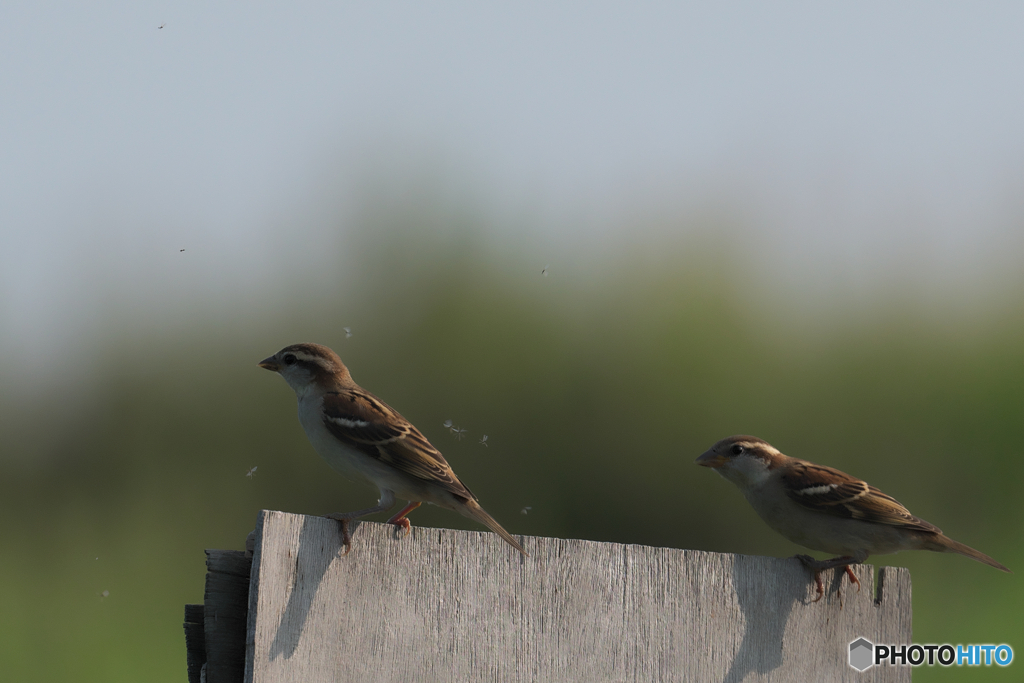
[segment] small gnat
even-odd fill
[[[160,29],[163,29],[166,25],[166,23],[162,23],[161,25],[156,28]]]
[[[479,444],[484,446],[487,447],[488,435],[484,434],[481,439],[480,438]]]
[[[250,469],[247,472],[245,476],[249,478],[253,478],[258,468],[259,467],[255,466]]]
[[[531,506],[527,506],[522,508],[521,513],[523,515],[527,515],[528,513],[532,508]]]
[[[456,427],[451,430],[455,435],[457,439],[461,441],[468,430]]]
[[[108,590],[105,590],[100,593],[99,594],[100,597],[105,598],[109,597],[110,594]]]
[[[347,338],[351,338],[352,336],[352,332],[350,327],[344,327],[343,329]]]
[[[541,272],[542,276],[547,277],[548,275],[549,267],[547,264],[542,270]]]

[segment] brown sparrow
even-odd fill
[[[387,521],[409,532],[411,523],[405,516],[424,501],[455,511],[486,526],[523,554],[528,555],[521,545],[477,503],[477,498],[458,478],[442,455],[413,425],[387,404],[356,384],[340,358],[328,347],[307,342],[286,347],[259,363],[260,367],[279,373],[297,394],[300,423],[317,453],[332,467],[350,479],[376,486],[381,494],[377,506],[353,512],[325,515],[341,522],[346,553],[352,544],[348,524],[350,520],[391,509],[397,497],[408,500],[408,505]]]
[[[830,560],[818,561],[806,555],[795,556],[814,572],[819,601],[824,591],[819,573],[830,568],[843,567],[853,583],[859,584],[848,565],[864,562],[869,555],[893,553],[904,550],[927,550],[958,553],[1006,572],[1011,571],[990,557],[944,535],[939,528],[913,515],[895,499],[863,481],[835,469],[787,456],[759,438],[739,435],[720,440],[696,460],[697,464],[712,468],[739,488],[757,513],[770,527],[791,541],[808,548],[838,555]]]

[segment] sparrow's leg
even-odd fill
[[[409,501],[408,505],[388,520],[388,523],[404,528],[406,536],[409,535],[411,527],[411,522],[405,517],[408,513],[420,506],[423,503],[419,501]]]
[[[817,593],[817,597],[811,602],[817,602],[822,599],[824,592],[823,583],[820,577],[821,572],[828,569],[840,567],[844,568],[851,581],[858,585],[858,592],[860,589],[860,583],[850,569],[848,565],[862,562],[864,558],[860,558],[853,556],[845,556],[833,558],[826,560],[818,561],[807,555],[797,555],[793,557],[798,560],[814,572],[814,577]]]
[[[349,529],[349,521],[355,519],[376,513],[386,511],[392,508],[394,504],[394,493],[389,490],[383,489],[377,506],[357,511],[346,513],[331,513],[324,515],[327,518],[333,519],[341,522],[341,526],[345,550],[344,555],[350,551],[352,538]]]

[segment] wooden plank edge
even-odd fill
[[[257,517],[256,529],[246,538],[246,553],[251,563],[249,588],[247,598],[247,614],[244,638],[244,645],[245,649],[243,679],[244,683],[252,683],[254,674],[255,638],[258,607],[260,569],[262,558],[262,542],[265,519],[269,511],[265,510],[260,510]]]

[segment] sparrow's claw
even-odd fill
[[[411,529],[411,522],[407,519],[406,515],[421,505],[422,501],[410,501],[409,504],[388,520],[388,523],[392,524],[398,527],[402,527],[405,531],[404,536],[409,536]]]
[[[411,531],[411,522],[406,518],[404,517],[391,522],[391,524],[404,529],[404,533],[403,536],[408,536]]]
[[[823,595],[823,584],[819,574],[826,569],[837,568],[842,567],[849,578],[852,584],[856,584],[860,593],[861,584],[851,569],[850,565],[859,561],[851,556],[836,557],[829,560],[818,561],[807,555],[801,555],[793,556],[814,572],[814,578],[816,583],[817,593],[817,597],[813,602],[819,601]]]
[[[340,519],[342,532],[344,550],[343,555],[347,555],[351,551],[352,537],[349,528],[349,519]]]
[[[820,601],[823,597],[824,593],[824,588],[822,579],[820,577],[820,572],[816,571],[814,574],[814,578],[816,586],[816,592],[817,596],[812,602],[816,602]]]
[[[859,593],[861,589],[861,584],[851,569],[850,565],[845,565],[844,569],[852,584],[856,584]]]
[[[798,554],[792,558],[798,560],[808,568],[812,570],[816,587],[816,591],[817,597],[812,602],[818,602],[823,598],[824,592],[823,582],[820,577],[821,571],[817,566],[818,562],[808,555]]]
[[[345,514],[339,513],[328,513],[325,517],[338,521],[341,524],[342,538],[344,549],[343,556],[348,554],[350,552],[352,543],[352,538],[349,526],[349,519]]]

